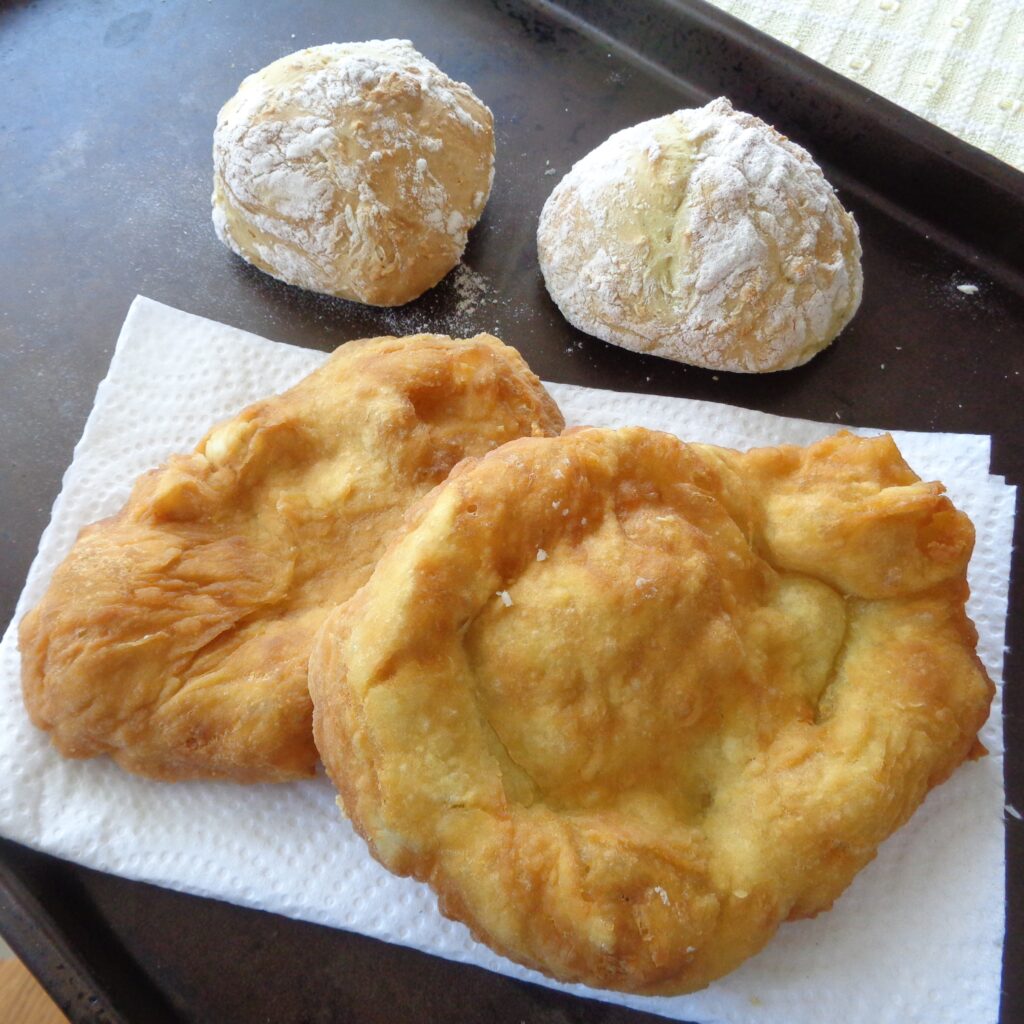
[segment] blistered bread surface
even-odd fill
[[[976,633],[964,610],[973,529],[936,484],[920,482],[888,437],[865,440],[842,434],[811,446],[735,451],[681,443],[669,435],[629,428],[581,430],[555,439],[523,439],[461,466],[418,507],[365,586],[324,622],[309,665],[316,740],[346,813],[384,866],[431,883],[443,909],[496,951],[559,980],[640,993],[679,993],[701,988],[759,950],[782,923],[828,909],[878,847],[965,758],[982,753],[975,736],[987,715],[993,689],[975,654]]]
[[[487,334],[465,341],[432,335],[354,341],[339,348],[322,367],[280,396],[256,403],[210,432],[192,454],[179,456],[139,479],[120,513],[84,529],[38,605],[20,624],[24,697],[35,725],[50,731],[58,751],[72,758],[108,754],[129,770],[163,779],[221,777],[244,781],[276,781],[311,775],[316,764],[305,670],[313,637],[328,611],[363,584],[410,503],[431,490],[464,455],[481,455],[514,437],[558,433],[563,423],[557,408],[516,351]]]
[[[809,154],[756,117],[736,110],[722,97],[699,109],[683,110],[619,131],[578,162],[556,187],[543,208],[538,231],[539,261],[550,294],[567,319],[580,330],[626,348],[712,369],[751,372],[780,371],[806,362],[834,339],[857,311],[862,289],[858,228]]]
[[[285,56],[245,79],[219,113],[214,138],[213,222],[219,238],[232,250],[268,274],[304,288],[374,305],[391,306],[409,302],[441,280],[458,262],[487,201],[493,177],[494,143],[492,114],[465,83],[453,81],[405,40],[389,40],[316,46]]]

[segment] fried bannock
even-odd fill
[[[557,407],[517,352],[488,334],[462,341],[434,335],[354,341],[339,348],[323,366],[284,394],[257,403],[213,429],[190,455],[176,456],[138,481],[120,513],[84,529],[38,605],[20,626],[24,699],[32,719],[67,757],[109,754],[126,769],[159,779],[226,778],[242,782],[281,781],[310,776],[317,764],[305,670],[313,637],[328,611],[363,584],[409,506],[442,480],[457,462],[524,435],[557,434],[564,424]]]
[[[976,739],[994,691],[975,653],[976,631],[964,611],[973,528],[935,483],[921,483],[888,437],[863,440],[844,433],[811,446],[737,452],[681,442],[667,434],[629,428],[580,430],[555,439],[521,439],[458,468],[416,508],[365,586],[324,622],[309,663],[316,743],[346,812],[385,867],[431,883],[444,910],[497,952],[563,981],[647,994],[678,994],[703,987],[758,951],[783,922],[829,909],[878,847],[963,760],[985,752]]]

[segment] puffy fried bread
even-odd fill
[[[325,620],[309,663],[316,741],[347,813],[384,866],[431,883],[444,910],[498,952],[561,980],[641,993],[680,993],[703,987],[759,950],[785,920],[813,915],[830,907],[877,848],[964,759],[984,752],[976,740],[994,691],[975,654],[976,633],[964,610],[973,528],[936,485],[919,481],[888,436],[865,441],[844,433],[815,445],[738,452],[682,443],[669,435],[632,428],[582,430],[554,439],[525,439],[463,464],[417,508],[362,590]]]
[[[327,612],[363,584],[410,504],[443,479],[456,462],[523,435],[557,433],[564,423],[555,405],[517,352],[487,334],[468,340],[422,335],[350,342],[290,391],[251,406],[210,432],[191,455],[172,457],[164,467],[140,478],[121,512],[84,530],[39,604],[19,627],[25,701],[35,725],[48,730],[61,753],[75,758],[109,754],[128,770],[166,780],[216,776],[245,782],[286,780],[311,775],[317,765],[305,673],[311,641]]]

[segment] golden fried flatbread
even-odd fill
[[[557,439],[520,440],[461,466],[418,507],[365,586],[325,621],[309,664],[316,741],[345,810],[384,866],[431,883],[446,914],[467,923],[479,939],[512,959],[564,981],[654,995],[700,989],[760,949],[783,921],[825,911],[933,788],[966,758],[983,752],[976,739],[994,691],[975,654],[976,632],[964,612],[973,529],[935,484],[921,483],[889,439],[840,435],[812,446],[736,452],[682,443],[669,435],[634,428],[572,432]]]
[[[443,479],[458,461],[524,435],[557,433],[564,423],[555,405],[517,352],[487,334],[465,341],[430,334],[402,339],[380,338],[345,344],[319,369],[281,396],[259,402],[211,431],[191,455],[173,457],[164,467],[140,478],[121,512],[84,530],[38,606],[24,618],[20,628],[24,697],[32,719],[67,757],[109,754],[128,770],[166,780],[216,776],[245,782],[286,780],[311,775],[317,765],[305,671],[312,639],[327,612],[363,584],[410,504]]]

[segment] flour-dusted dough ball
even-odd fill
[[[389,306],[409,302],[440,281],[461,259],[469,229],[478,221],[487,200],[493,176],[494,143],[492,114],[467,85],[453,81],[404,39],[326,45],[306,49],[280,59],[245,79],[221,110],[214,136],[213,222],[219,238],[237,254],[273,276],[300,287],[374,305]]]
[[[720,98],[699,109],[679,111],[618,132],[577,163],[553,191],[542,212],[538,234],[540,265],[550,294],[568,320],[583,331],[620,346],[708,368],[744,372],[774,371],[801,365],[829,344],[855,314],[861,300],[862,280],[858,228],[809,154],[754,116],[734,110],[727,99]]]

